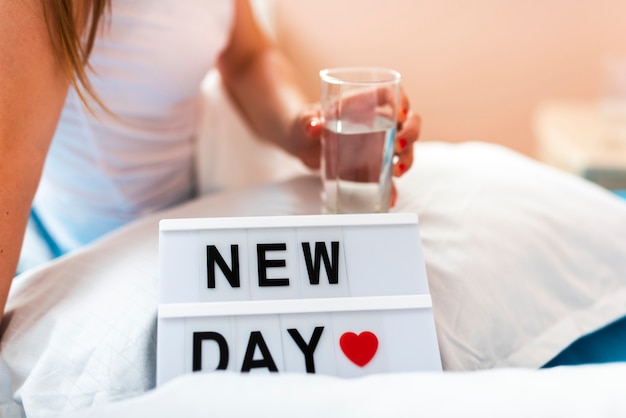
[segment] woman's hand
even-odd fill
[[[320,141],[323,129],[320,105],[316,104],[304,110],[294,120],[290,134],[290,147],[288,151],[302,160],[305,165],[314,169],[320,167],[321,147]],[[399,177],[406,173],[411,167],[414,159],[413,148],[419,137],[421,126],[421,117],[410,109],[410,102],[405,94],[401,91],[397,121],[397,130],[394,149],[395,153],[393,172],[393,176]],[[395,184],[392,189],[391,206],[394,206],[397,195]]]

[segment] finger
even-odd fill
[[[327,105],[324,114],[327,119],[350,118],[360,119],[365,121],[369,120],[376,115],[380,115],[390,117],[395,113],[397,122],[402,123],[406,120],[409,109],[409,102],[407,97],[401,89],[399,97],[396,88],[388,86],[375,88],[364,88],[351,91],[342,95],[342,97],[334,103]]]
[[[314,169],[319,167],[320,163],[321,149],[321,136],[323,127],[318,108],[310,108],[302,111],[293,121],[285,141],[280,144],[286,151],[300,159],[306,166]]]
[[[411,167],[413,163],[414,157],[414,153],[413,148],[408,148],[406,151],[398,155],[395,162],[393,169],[393,177],[399,177],[405,174]]]
[[[325,119],[337,119],[357,116],[365,114],[370,115],[374,115],[379,99],[379,95],[378,91],[371,88],[363,88],[344,93],[339,97],[335,98],[332,102],[325,106],[324,115]]]
[[[397,177],[401,176],[411,168],[414,159],[413,148],[414,143],[418,140],[421,128],[421,117],[417,114],[409,111],[405,122],[397,134],[395,146],[395,152],[396,156],[393,171],[393,175]]]
[[[410,104],[408,98],[404,92],[404,91],[401,87],[398,107],[399,105],[397,120],[399,124],[403,124],[407,119],[409,112],[410,108]]]
[[[299,123],[302,127],[304,131],[307,138],[312,139],[319,139],[322,133],[323,127],[321,115],[321,111],[316,108],[305,111],[301,114],[299,118]]]
[[[397,195],[398,195],[396,187],[394,182],[392,180],[392,186],[390,200],[390,208],[396,207],[395,206],[397,199]]]
[[[421,119],[419,115],[412,112],[408,112],[407,118],[397,133],[395,145],[395,153],[399,155],[408,149],[413,147],[414,143],[418,140],[421,129]]]
[[[312,116],[307,122],[306,127],[306,136],[310,139],[317,139],[321,137],[322,131],[322,122],[320,118],[316,116]]]
[[[392,110],[396,110],[397,116],[397,121],[400,125],[406,120],[410,108],[410,104],[408,98],[401,86],[399,92],[399,97],[397,97],[397,92],[395,88],[391,87],[385,87],[377,89],[377,106],[390,106]],[[394,109],[397,102],[398,110]]]

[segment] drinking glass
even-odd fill
[[[392,186],[392,173],[401,77],[400,73],[392,69],[382,68],[358,67],[325,69],[320,72],[321,84],[321,102],[323,119],[321,176],[322,180],[322,213],[377,213],[389,211]]]

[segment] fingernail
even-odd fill
[[[400,138],[398,141],[400,148],[401,149],[405,149],[407,145],[408,142],[407,141],[405,138]]]
[[[401,163],[398,166],[398,168],[400,172],[400,173],[404,173],[406,171],[406,167],[405,164]]]
[[[317,128],[319,124],[319,121],[316,119],[311,119],[308,124],[306,128],[307,132],[309,135],[313,133]]]
[[[405,116],[409,115],[408,114],[408,108],[403,108],[402,110],[402,114]]]

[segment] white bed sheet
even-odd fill
[[[626,363],[612,365],[565,367],[536,371],[524,369],[505,369],[460,373],[447,372],[443,374],[420,372],[401,374],[374,375],[363,378],[347,380],[326,376],[280,375],[198,374],[180,377],[168,384],[137,398],[70,415],[66,418],[141,417],[203,417],[346,418],[462,417],[471,418],[551,418],[556,417],[579,418],[626,417],[626,399],[623,382],[626,375]]]

